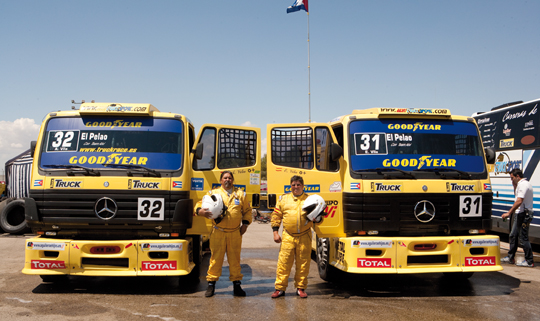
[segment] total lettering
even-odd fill
[[[391,259],[366,259],[358,258],[358,263],[357,267],[366,268],[391,268]]]
[[[31,269],[64,269],[66,268],[65,263],[64,261],[54,261],[36,260],[32,260],[31,263]]]
[[[147,261],[143,261],[142,264],[142,269],[143,271],[148,270],[176,270],[177,266],[176,261],[155,262]]]
[[[466,257],[465,260],[465,266],[487,266],[496,265],[494,255],[489,257],[476,258],[470,257]]]

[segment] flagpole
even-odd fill
[[[310,82],[310,39],[309,20],[309,11],[307,11],[307,32],[308,52],[308,95],[309,115],[309,123],[311,123],[311,101]]]

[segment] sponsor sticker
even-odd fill
[[[362,268],[390,268],[392,267],[391,262],[391,258],[358,258],[357,261],[357,267]]]
[[[487,257],[465,257],[465,266],[492,266],[496,265],[496,261],[495,256],[489,256]]]
[[[352,241],[352,247],[367,248],[391,248],[392,246],[392,241],[388,240],[368,240],[370,241],[362,240],[356,240]]]
[[[128,182],[128,189],[160,189],[160,182],[144,182],[140,180],[135,180],[129,179]]]
[[[374,192],[402,192],[402,184],[390,184],[378,183],[372,182],[371,185],[371,191]]]
[[[43,180],[34,180],[34,182],[33,186],[36,187],[42,187],[43,185]]]
[[[143,251],[182,251],[183,247],[183,243],[145,243],[141,246]]]
[[[191,181],[191,190],[199,191],[203,191],[204,185],[204,179],[202,178],[192,178]]]
[[[320,185],[304,185],[304,192],[311,193],[319,193],[320,191]],[[291,186],[289,185],[285,185],[284,188],[284,193],[290,193],[291,191]]]
[[[447,183],[446,185],[448,193],[449,192],[474,192],[475,190],[475,185],[473,184],[463,184],[451,183]]]
[[[331,192],[341,192],[342,190],[342,186],[341,182],[337,181],[330,185],[329,190]]]
[[[65,249],[65,243],[53,243],[37,242],[33,242],[29,241],[28,243],[27,241],[27,248],[34,250],[58,251],[64,251]]]
[[[58,261],[38,260],[32,260],[31,263],[31,269],[66,269],[66,266],[64,261]]]
[[[51,179],[51,184],[50,188],[73,188],[77,189],[82,188],[82,181],[71,181],[60,179]]]
[[[464,242],[465,246],[475,247],[494,246],[499,246],[499,240],[497,239],[466,239]]]
[[[514,138],[510,138],[512,139],[503,139],[499,141],[499,148],[510,148],[514,147]]]
[[[142,261],[142,265],[141,267],[142,271],[148,271],[167,270],[176,270],[177,268],[177,262],[175,261]]]
[[[492,190],[491,185],[489,184],[483,184],[484,190]]]

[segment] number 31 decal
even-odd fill
[[[482,200],[481,195],[467,195],[465,196],[460,196],[460,210],[459,217],[482,217]]]
[[[138,220],[164,220],[164,198],[138,198]]]

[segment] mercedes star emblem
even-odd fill
[[[113,199],[106,197],[104,197],[95,202],[95,212],[97,217],[104,220],[109,220],[113,218],[117,213],[118,207],[116,203]]]
[[[431,221],[435,216],[435,206],[431,202],[426,200],[422,200],[416,204],[414,210],[414,214],[417,220],[423,223],[427,223]]]

